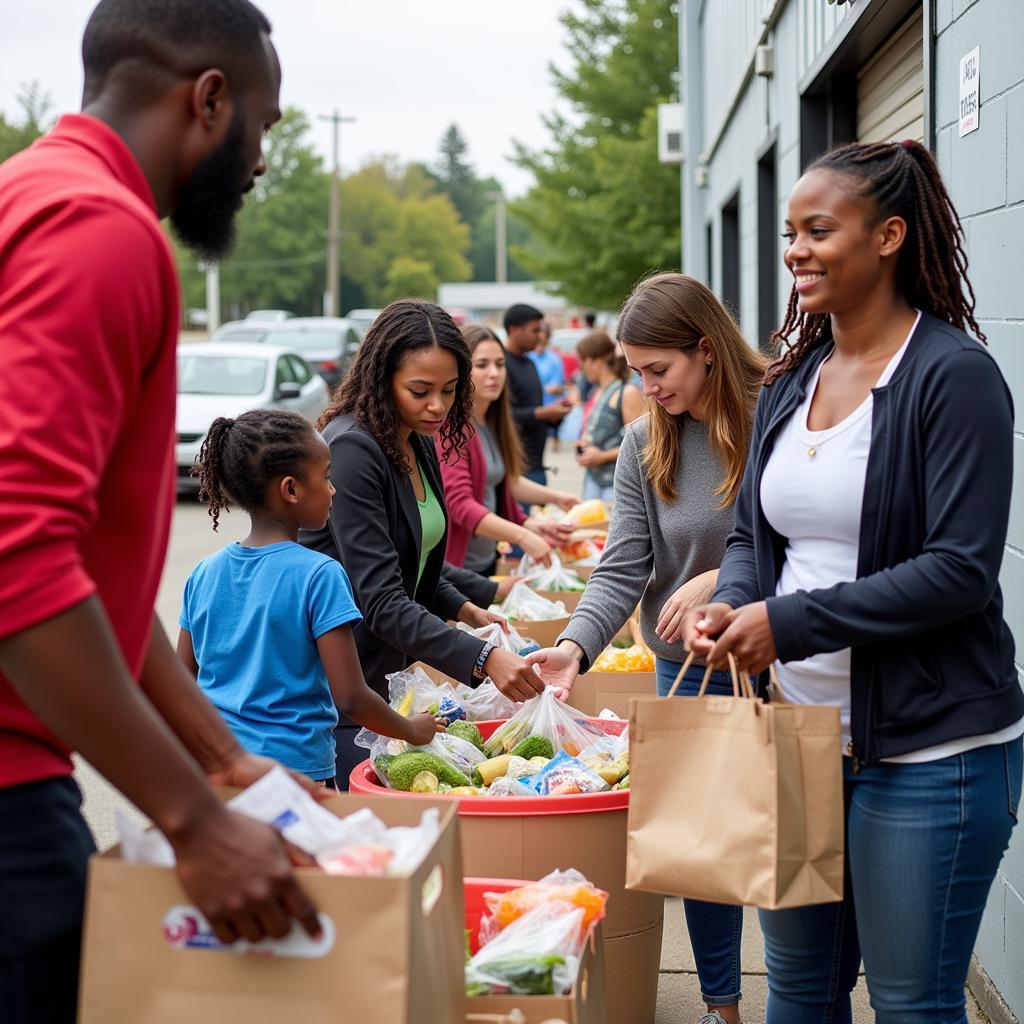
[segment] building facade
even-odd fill
[[[1017,416],[1015,489],[1002,577],[1007,619],[1016,637],[1018,670],[1024,671],[1024,348],[1024,289],[1018,281],[1024,268],[1024,0],[852,0],[834,5],[823,0],[680,0],[680,52],[685,120],[683,178],[683,269],[709,283],[735,313],[747,338],[763,346],[785,312],[791,281],[780,260],[787,194],[812,158],[839,142],[919,139],[933,150],[964,224],[978,320],[1014,394]],[[976,948],[971,987],[994,1020],[1024,1020],[1024,827],[1018,828],[995,883]]]

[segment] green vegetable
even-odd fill
[[[502,979],[501,991],[507,989],[512,995],[554,995],[554,969],[565,964],[565,957],[556,955],[529,957],[508,957],[492,960],[481,967],[481,972],[485,972],[490,977]],[[497,986],[486,982],[469,982],[466,987],[467,995],[481,995],[496,991]]]
[[[389,782],[388,770],[391,764],[395,759],[396,755],[384,753],[378,756],[374,763],[374,768],[381,782]]]
[[[529,723],[525,720],[510,721],[498,728],[484,744],[484,753],[489,757],[493,757],[501,753],[510,753],[514,747],[529,734]]]
[[[627,773],[613,788],[616,790],[625,790],[630,788],[630,775]]]
[[[469,779],[451,764],[432,752],[414,751],[398,755],[387,767],[388,780],[396,790],[411,791],[416,776],[421,772],[430,772],[437,778],[439,783],[445,782],[454,787],[469,785]]]
[[[448,726],[446,731],[450,734],[458,737],[470,743],[483,753],[484,750],[484,742],[482,736],[478,727],[473,723],[462,720],[455,720]]]
[[[450,793],[453,787],[448,783],[443,782],[439,782],[438,787],[438,793],[443,794]]]
[[[522,757],[528,760],[534,757],[544,757],[550,760],[554,755],[554,748],[552,743],[547,737],[540,735],[536,735],[528,737],[517,744],[511,751],[511,755]]]
[[[471,776],[471,784],[475,787],[484,787],[484,782],[478,767],[474,767]]]

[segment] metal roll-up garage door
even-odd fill
[[[908,138],[923,142],[924,120],[923,60],[923,13],[919,11],[899,27],[882,47],[858,72],[857,115],[857,141],[862,142],[894,141]]]

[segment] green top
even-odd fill
[[[434,491],[423,474],[422,468],[417,462],[417,468],[423,485],[425,497],[423,501],[417,500],[421,526],[421,549],[417,579],[417,589],[422,578],[426,562],[433,549],[440,543],[445,531],[445,518],[440,504]]]

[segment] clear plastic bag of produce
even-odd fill
[[[585,582],[574,572],[564,567],[558,555],[553,553],[550,557],[550,564],[546,566],[535,562],[528,555],[524,554],[521,565],[525,582],[535,591],[546,592],[564,591],[581,592],[585,589]],[[528,563],[524,568],[523,563]]]
[[[466,964],[466,991],[469,996],[488,994],[543,995],[562,994],[570,990],[576,978],[579,956],[586,937],[582,927],[585,910],[565,901],[552,898],[526,913],[491,938]]]
[[[566,617],[568,613],[566,607],[561,601],[553,602],[532,590],[524,580],[515,585],[501,604],[491,606],[491,610],[510,619],[522,622],[537,621],[546,621]]]
[[[527,758],[538,755],[550,757],[562,749],[575,756],[605,735],[601,728],[588,720],[584,714],[558,700],[556,687],[546,687],[544,692],[520,705],[515,715],[494,731],[484,744],[484,750],[488,757],[514,753]],[[529,737],[543,737],[550,742],[550,748],[524,751],[518,747]]]
[[[629,776],[629,732],[628,724],[621,734],[616,736],[609,735],[581,752],[579,756],[579,761],[598,775],[611,786],[616,787]]]
[[[506,624],[506,629],[503,629],[500,623],[494,623],[478,628],[473,628],[460,622],[456,628],[495,646],[519,655],[525,648],[534,647],[534,642],[525,638],[510,624]]]
[[[554,899],[565,901],[583,909],[585,914],[582,924],[583,934],[596,921],[603,919],[609,894],[595,886],[577,869],[556,869],[541,879],[518,888],[500,893],[484,892],[483,899],[488,911],[481,921],[481,944],[493,937],[494,931],[505,928],[539,905]]]
[[[604,548],[604,540],[598,537],[577,539],[559,548],[557,553],[563,563],[581,567],[596,566],[599,561]]]
[[[611,788],[611,784],[592,768],[585,764],[578,758],[562,750],[534,775],[521,780],[523,784],[530,787],[538,795],[569,795],[602,792]]]
[[[414,747],[404,741],[364,732],[374,740],[369,746],[371,763],[380,782],[387,787],[420,793],[443,792],[442,783],[452,787],[468,786],[475,767],[487,758],[475,744],[453,733],[438,733],[426,746]],[[365,745],[365,741],[360,743],[362,732],[355,742]],[[449,728],[460,728],[453,723]]]

